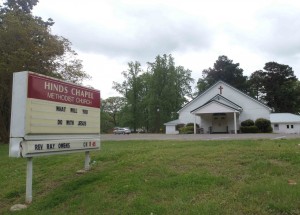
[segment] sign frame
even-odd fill
[[[9,157],[28,157],[67,153],[83,151],[100,150],[100,91],[92,89],[50,77],[27,71],[22,72],[13,73],[13,86],[12,97],[11,120],[10,138]],[[51,144],[51,142],[67,141],[70,145],[69,150],[49,150],[40,154],[40,149],[35,152],[27,153],[25,149],[26,143],[32,143],[32,141],[45,141],[45,144]],[[83,145],[80,147],[76,146],[76,150],[72,147],[79,140],[86,142],[96,142],[95,146],[88,148]],[[69,101],[64,101],[52,100],[56,97],[59,98],[69,98]],[[86,103],[76,103],[76,101],[82,101]],[[48,110],[43,112],[44,108]]]

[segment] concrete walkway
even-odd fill
[[[101,137],[101,141],[112,140],[116,141],[125,140],[227,140],[250,139],[292,139],[299,138],[300,140],[300,134],[179,134],[175,135],[159,134],[131,134],[127,135],[119,134],[121,135],[107,134],[102,134]]]

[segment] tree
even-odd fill
[[[143,128],[148,132],[160,132],[162,128],[163,123],[176,118],[175,114],[187,100],[188,97],[191,97],[191,88],[190,83],[194,81],[191,77],[191,71],[181,66],[175,66],[174,60],[171,55],[158,55],[153,63],[148,62],[148,69],[146,72],[142,72],[140,62],[130,62],[128,70],[122,73],[125,80],[121,83],[113,82],[113,88],[124,96],[126,100],[126,104],[120,112],[119,120],[122,124],[126,122],[127,126],[131,126],[134,130],[137,128]]]
[[[30,13],[34,6],[36,6],[38,2],[38,0],[8,0],[3,4],[5,5],[11,10],[17,11],[15,10],[20,10],[26,13]]]
[[[264,71],[260,70],[255,72],[255,74],[250,77],[251,87],[256,88],[260,96],[261,100],[265,101],[268,106],[272,108],[276,112],[286,112],[297,113],[299,110],[299,83],[291,67],[287,65],[276,63],[278,62],[267,62],[264,67]],[[257,87],[257,84],[262,85]]]
[[[150,109],[149,118],[152,131],[160,132],[160,128],[161,129],[164,122],[170,121],[172,118],[172,114],[180,109],[182,105],[186,102],[188,97],[191,97],[191,88],[190,84],[194,81],[191,77],[191,71],[181,66],[176,67],[175,65],[174,58],[170,55],[165,55],[162,56],[158,55],[153,63],[148,63],[148,71],[151,76],[150,87],[149,91],[148,102]]]
[[[81,61],[76,58],[76,54],[71,48],[71,44],[67,39],[51,34],[50,29],[54,22],[50,19],[44,21],[39,17],[35,17],[30,13],[33,6],[37,4],[38,0],[8,0],[4,5],[0,7],[0,93],[0,141],[8,143],[9,133],[11,97],[12,77],[13,72],[24,71],[31,71],[50,76],[71,81],[80,84],[82,80],[90,77],[82,70]]]
[[[135,132],[139,125],[138,120],[140,118],[142,111],[141,113],[141,108],[139,107],[141,99],[140,96],[140,92],[141,86],[139,76],[142,71],[141,69],[141,65],[140,63],[136,61],[137,62],[130,62],[128,63],[128,67],[129,67],[127,71],[122,72],[122,74],[125,79],[122,84],[115,82],[113,82],[113,89],[114,89],[120,93],[125,97],[127,101],[126,108],[128,111],[124,114],[126,115],[130,114],[129,115],[126,120],[128,124],[128,126],[132,127],[134,131]]]
[[[254,72],[250,75],[249,81],[248,79],[249,91],[250,91],[249,94],[254,97],[258,100],[262,100],[264,89],[263,80],[264,74],[262,70],[258,70]]]
[[[139,77],[140,85],[141,87],[139,91],[140,100],[139,105],[141,112],[141,116],[138,120],[139,122],[140,128],[144,129],[147,132],[149,132],[151,126],[150,125],[150,115],[151,109],[149,105],[150,92],[151,86],[151,80],[152,76],[147,72],[143,72]]]
[[[107,119],[113,126],[117,126],[120,124],[118,119],[118,115],[126,105],[126,101],[124,97],[110,97],[102,101],[102,111],[108,114],[109,118]]]
[[[196,91],[194,96],[196,96],[203,92],[207,89],[208,89],[210,85],[209,85],[207,80],[204,78],[199,78],[197,82],[197,87],[196,85],[197,93]]]
[[[100,126],[102,135],[104,133],[110,133],[112,130],[114,126],[112,122],[111,124],[110,118],[111,119],[108,113],[103,111],[102,107],[100,110],[101,111],[100,120]]]
[[[239,63],[235,63],[226,56],[222,55],[224,56],[219,56],[217,60],[214,64],[213,68],[209,68],[202,71],[203,77],[203,79],[198,81],[199,84],[198,87],[199,92],[203,91],[203,87],[207,87],[210,86],[216,82],[220,80],[221,80],[225,82],[242,91],[247,92],[247,83],[246,85],[247,77],[243,75],[243,69],[239,68]]]
[[[295,97],[295,101],[292,102],[294,102],[296,107],[295,108],[293,112],[293,113],[298,114],[300,114],[300,82],[298,79],[295,84],[295,88],[294,91],[296,95]]]

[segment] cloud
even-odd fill
[[[272,1],[258,8],[253,8],[251,13],[244,16],[239,17],[240,21],[241,22],[229,25],[223,28],[224,32],[231,37],[230,43],[242,46],[257,53],[272,57],[279,58],[291,57],[299,54],[300,42],[299,38],[300,36],[300,16],[299,9],[300,11],[299,3],[295,3],[292,1],[279,2],[275,5]]]
[[[113,16],[109,15],[110,19],[105,18],[106,22],[96,20],[103,19],[101,13],[93,18],[94,20],[83,20],[76,23],[72,20],[65,20],[56,31],[63,31],[67,33],[66,37],[70,39],[76,49],[82,52],[88,52],[108,55],[113,58],[124,57],[140,60],[144,60],[161,53],[171,53],[175,51],[196,50],[201,50],[208,49],[212,42],[213,34],[208,25],[201,20],[197,20],[192,17],[184,16],[179,16],[169,9],[161,7],[157,5],[148,8],[144,6],[125,9],[123,5],[119,5],[114,9]]]
[[[297,11],[291,4],[289,6],[273,8],[267,11],[261,16],[264,21],[264,25],[266,30],[266,34],[265,34],[261,43],[262,47],[266,49],[265,50],[273,55],[283,57],[292,56],[296,55],[300,53],[300,28],[299,30],[300,23],[300,19],[299,8]]]
[[[128,68],[127,61],[140,61],[143,67],[148,62],[153,62],[158,54],[172,54],[175,59],[175,63],[193,71],[192,75],[196,80],[201,77],[203,69],[210,68],[220,55],[226,55],[236,63],[240,63],[240,67],[244,69],[244,74],[249,76],[253,71],[263,68],[266,62],[273,61],[293,67],[296,75],[300,73],[300,4],[298,0],[272,0],[264,1],[258,0],[246,1],[228,0],[224,1],[216,0],[201,0],[197,1],[191,0],[180,1],[169,0],[87,0],[83,2],[78,0],[44,0],[39,2],[33,14],[41,16],[45,19],[51,17],[56,22],[52,29],[53,33],[65,37],[71,41],[75,50],[83,61],[84,68],[93,78],[90,84],[100,89],[105,97],[113,95],[111,88],[113,81],[122,82],[121,72]]]

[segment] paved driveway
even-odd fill
[[[214,140],[247,139],[285,139],[300,138],[300,134],[180,134],[176,135],[160,134],[131,134],[127,135],[119,134],[121,135],[107,134],[103,134],[102,133],[101,138],[102,141],[111,140],[119,141],[120,140]]]

